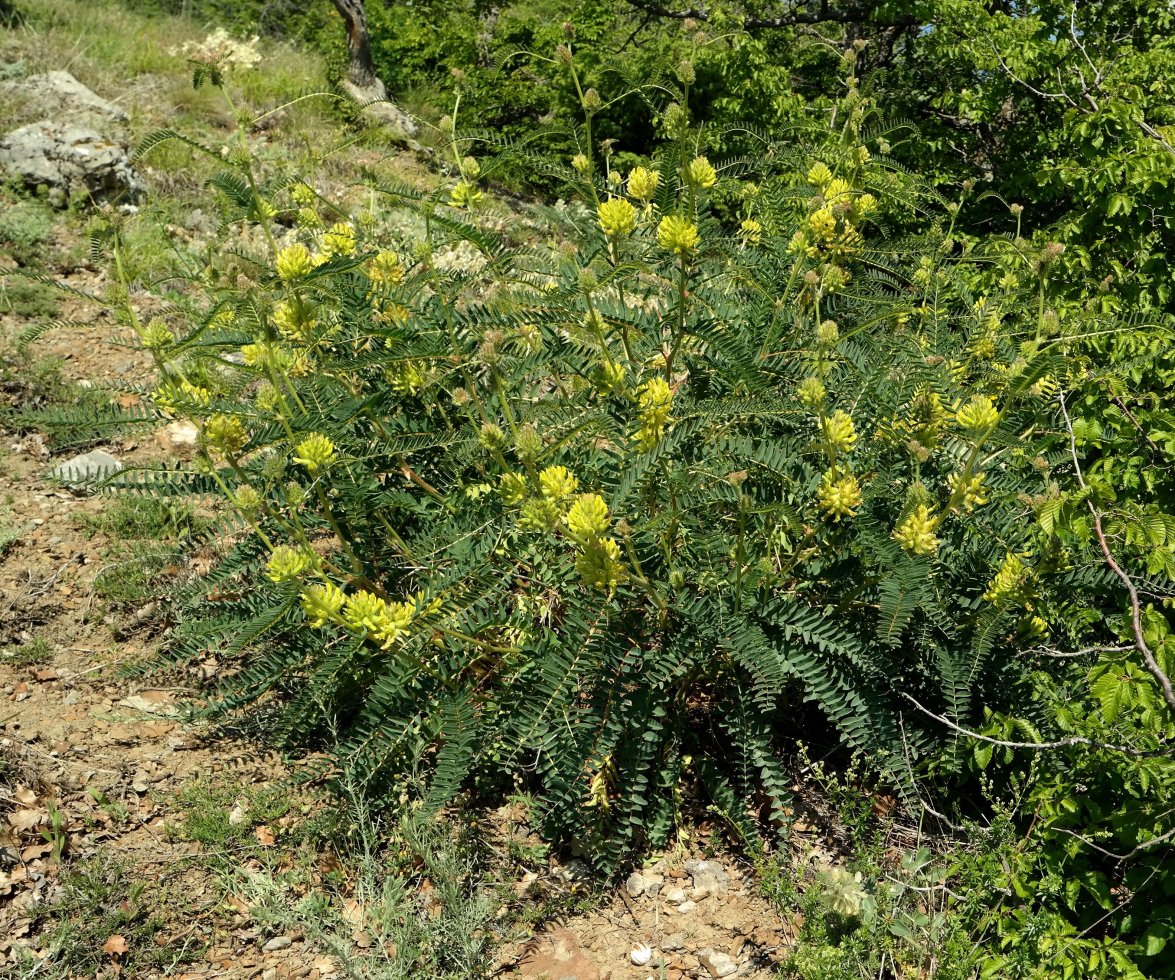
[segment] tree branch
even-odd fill
[[[1107,565],[1127,590],[1130,602],[1133,643],[1141,658],[1146,669],[1156,681],[1170,712],[1175,716],[1175,686],[1159,664],[1146,641],[1142,624],[1141,602],[1138,589],[1130,575],[1121,567],[1111,550],[1102,525],[1101,514],[1088,497],[1086,502],[1094,522],[1095,534]],[[1074,432],[1065,401],[1064,391],[1059,396],[1059,402],[1069,435],[1070,449],[1078,485],[1083,489],[1088,489],[1080,465]]]
[[[1104,742],[1080,736],[1075,736],[1047,742],[1017,742],[989,737],[962,727],[945,716],[934,713],[906,692],[901,692],[901,696],[910,702],[922,713],[958,733],[973,739],[999,747],[1018,749],[1041,750],[1051,750],[1082,745],[1115,752],[1138,758],[1164,757],[1172,754],[1172,749],[1141,750],[1128,746]]]

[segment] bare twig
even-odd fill
[[[1102,525],[1101,514],[1091,500],[1087,498],[1086,502],[1094,522],[1095,533],[1106,563],[1128,592],[1131,610],[1131,623],[1134,645],[1142,660],[1145,667],[1158,684],[1169,710],[1175,716],[1175,686],[1159,664],[1146,641],[1142,624],[1142,607],[1138,589],[1130,575],[1121,567],[1111,550]],[[1075,435],[1065,401],[1064,392],[1060,392],[1059,401],[1069,435],[1070,449],[1078,485],[1084,490],[1088,489],[1081,467],[1078,455]]]
[[[962,727],[945,716],[937,714],[924,706],[909,694],[902,691],[902,696],[916,707],[922,713],[958,733],[985,743],[1004,748],[1038,750],[1051,750],[1081,745],[1116,752],[1138,758],[1161,757],[1170,755],[1175,751],[1175,747],[1169,747],[1153,750],[1143,750],[1128,746],[1077,736],[1046,742],[1019,742],[993,738]]]
[[[1147,850],[1168,842],[1175,837],[1175,827],[1139,845],[1130,851],[1123,854],[1114,852],[1102,847],[1090,839],[1067,828],[1061,827],[1050,828],[1059,831],[1080,841],[1087,846],[1112,859],[1122,861],[1130,859]]]

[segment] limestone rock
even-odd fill
[[[4,135],[0,140],[0,166],[34,192],[42,189],[51,205],[64,208],[76,196],[97,201],[133,202],[141,197],[145,189],[141,180],[132,168],[126,147],[122,144],[104,137],[94,130],[74,124],[62,124],[46,120],[25,126]]]
[[[348,80],[342,83],[343,89],[361,106],[363,115],[372,121],[396,130],[406,138],[411,138],[417,135],[418,127],[415,121],[404,111],[386,100],[386,90],[381,82],[367,88],[363,88]]]
[[[128,116],[121,108],[96,94],[67,71],[52,71],[18,80],[0,83],[0,98],[7,104],[22,102],[25,118],[31,116],[59,122],[90,125],[100,129],[109,129],[112,124],[119,125],[128,123]]]
[[[154,434],[155,442],[169,454],[186,460],[192,456],[199,443],[200,432],[197,426],[189,421],[180,419],[172,421]]]
[[[541,936],[519,963],[518,976],[550,980],[600,980],[600,970],[587,956],[571,933],[565,930],[557,930]]]
[[[722,978],[730,976],[736,972],[738,968],[731,957],[726,953],[707,948],[698,952],[697,957],[702,966],[707,970],[711,977]]]
[[[729,875],[725,868],[716,862],[696,860],[687,860],[684,865],[685,870],[691,875],[695,889],[706,889],[708,894],[717,895],[725,893],[729,885]]]
[[[76,489],[83,489],[115,474],[123,468],[123,464],[113,456],[101,450],[95,450],[74,457],[52,469],[49,474],[51,478],[65,483]]]

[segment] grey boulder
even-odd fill
[[[101,450],[96,450],[73,457],[49,471],[49,477],[64,483],[75,489],[82,489],[108,478],[123,469],[123,464],[116,458]]]
[[[0,165],[32,191],[45,194],[50,204],[62,208],[78,197],[95,201],[134,202],[144,194],[145,187],[131,165],[126,147],[86,127],[44,120],[7,133],[0,140]]]
[[[126,124],[129,116],[120,107],[99,96],[66,71],[51,71],[17,80],[0,83],[0,98],[5,104],[20,103],[23,118],[34,118],[90,125],[103,130],[112,124]]]

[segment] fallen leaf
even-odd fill
[[[18,786],[13,795],[16,801],[27,806],[33,806],[37,801],[37,794],[32,789],[22,786]]]
[[[112,956],[124,955],[130,950],[124,937],[119,934],[114,934],[109,937],[102,948],[102,951]]]
[[[275,845],[275,836],[272,830],[266,825],[259,825],[254,830],[254,834],[260,845],[264,847],[269,847]]]
[[[29,830],[42,823],[47,821],[48,815],[46,811],[41,809],[22,809],[9,814],[8,819],[11,826],[17,830]]]
[[[117,400],[120,407],[126,409],[140,404],[141,400],[140,395],[127,393],[119,395]]]

